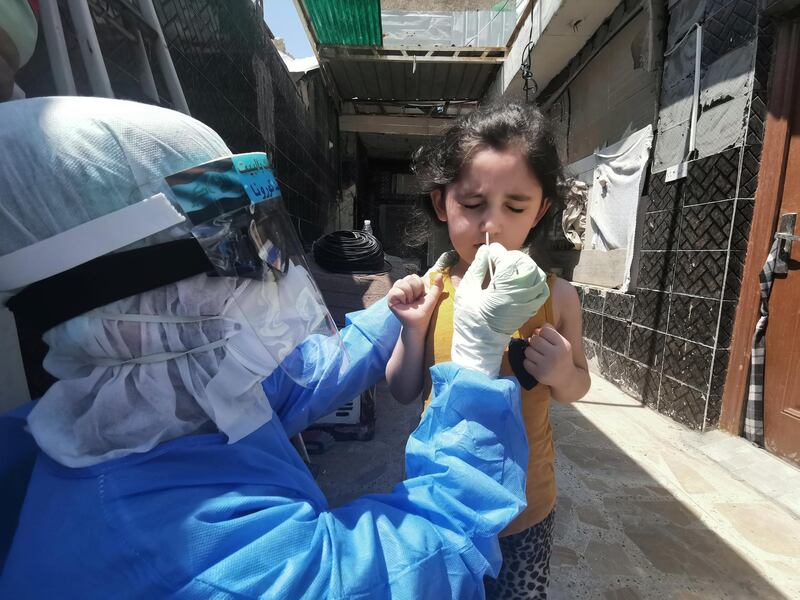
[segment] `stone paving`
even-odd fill
[[[591,394],[577,405],[555,407],[553,418],[559,487],[551,593],[552,598],[602,598],[611,599],[666,598],[686,599],[743,598],[800,598],[800,515],[749,478],[746,470],[731,471],[722,455],[738,455],[741,465],[758,465],[763,477],[783,492],[800,496],[800,471],[741,440],[718,432],[703,434],[690,431],[645,407],[595,376]]]
[[[550,599],[600,598],[605,600],[674,599],[800,598],[800,470],[745,442],[720,432],[695,433],[648,409],[595,375],[592,390],[584,400],[571,406],[552,405],[552,420],[557,450],[558,498]],[[418,421],[419,407],[396,404],[384,387],[378,387],[376,436],[372,442],[337,442],[325,455],[312,457],[320,471],[319,482],[334,507],[363,494],[386,491],[402,478],[404,441]]]

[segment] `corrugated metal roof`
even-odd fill
[[[382,40],[380,5],[380,0],[304,0],[304,4],[313,25],[319,44],[354,45],[366,45],[381,46]]]
[[[326,65],[334,80],[341,98],[345,100],[354,98],[363,99],[404,101],[425,100],[478,100],[482,98],[501,65],[494,63],[468,62],[428,62],[416,63],[396,61],[386,61],[332,60]]]

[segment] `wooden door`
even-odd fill
[[[775,280],[769,304],[769,321],[766,337],[766,351],[764,397],[764,424],[765,446],[769,451],[800,464],[800,268],[800,240],[792,244],[788,276]],[[788,138],[788,148],[782,172],[778,174],[782,182],[779,193],[779,216],[788,213],[800,213],[800,60],[793,60],[793,85],[789,92],[792,98],[787,116]],[[792,27],[792,44],[795,57],[800,49],[800,26],[796,21]],[[800,234],[799,225],[793,233]]]
[[[758,318],[760,305],[759,274],[765,263],[781,215],[794,212],[800,214],[800,21],[795,19],[779,19],[768,102],[768,111],[754,211],[742,281],[742,288],[737,309],[722,402],[721,428],[738,435],[742,431],[753,335]],[[800,269],[800,242],[794,242],[791,254],[792,261],[788,275],[775,281],[769,308],[770,316],[766,339],[766,353],[764,399],[765,420],[764,424],[765,444],[771,452],[800,464]],[[795,234],[800,234],[800,217]]]

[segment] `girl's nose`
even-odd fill
[[[491,222],[487,222],[482,226],[481,231],[482,234],[488,234],[491,242],[492,242],[499,233],[499,229]]]
[[[500,220],[497,215],[491,214],[487,214],[482,222],[481,227],[481,233],[489,233],[490,237],[492,237],[500,233],[501,228],[500,224]]]

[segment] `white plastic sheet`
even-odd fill
[[[513,8],[513,2],[509,2],[509,10],[495,11],[381,11],[384,46],[391,47],[414,45],[436,45],[462,47],[490,47],[505,46],[516,24],[517,15]]]
[[[588,213],[592,235],[588,242],[588,247],[594,250],[609,251],[626,248],[625,272],[622,288],[627,289],[630,279],[630,269],[632,264],[639,203],[644,179],[644,173],[650,154],[653,138],[652,124],[644,128],[595,154],[597,161],[588,209]]]

